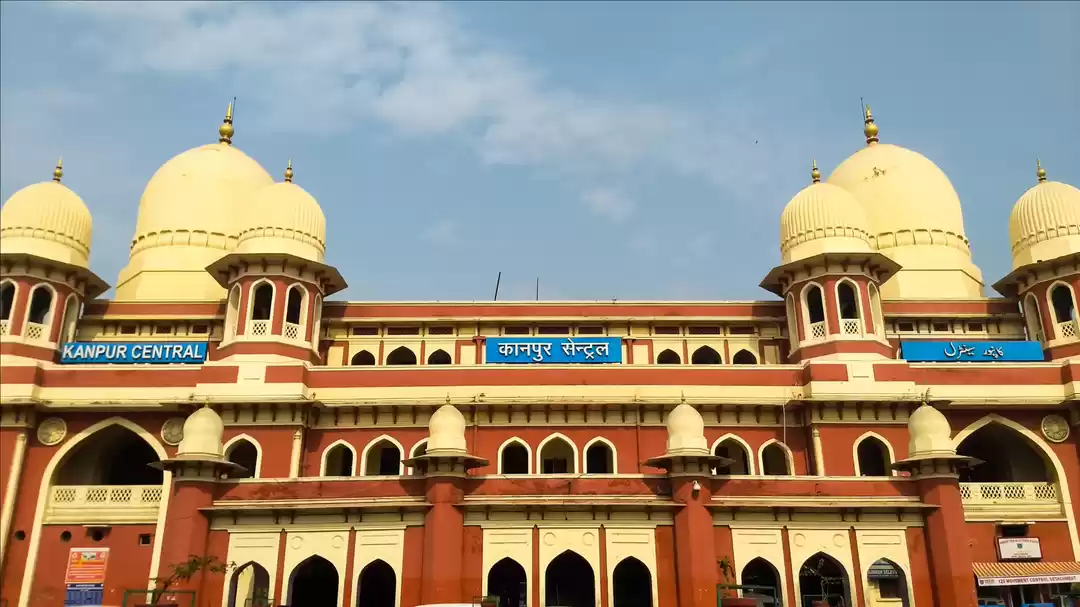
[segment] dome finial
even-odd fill
[[[292,166],[292,162],[291,157],[288,162],[287,168],[285,170],[284,175],[284,179],[286,183],[291,183],[294,173]]]
[[[233,120],[233,103],[229,103],[226,114],[222,124],[219,128],[219,142],[231,145],[231,140],[234,133]]]
[[[816,159],[814,159],[813,162],[811,174],[812,179],[812,183],[820,183],[821,174],[816,164]]]
[[[63,175],[62,162],[62,156],[58,160],[53,172],[53,181],[59,183],[60,183]]]
[[[1037,171],[1036,171],[1038,182],[1045,182],[1046,180],[1047,174],[1045,170],[1041,165],[1041,160],[1037,157]]]
[[[864,110],[864,134],[866,138],[867,145],[872,145],[878,142],[878,128],[872,115],[870,106],[867,104]]]

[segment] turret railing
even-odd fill
[[[1072,319],[1056,324],[1057,331],[1056,331],[1058,339],[1070,338],[1074,338],[1078,336],[1077,324],[1075,320]]]
[[[10,319],[2,319],[0,322],[0,336],[7,335],[9,334]]]
[[[251,336],[266,336],[270,335],[271,320],[250,320],[248,325],[247,334]]]
[[[158,510],[163,498],[163,490],[161,485],[63,485],[51,487],[45,512],[45,524],[79,524],[108,523],[112,524],[153,522],[157,520]]]
[[[301,328],[299,324],[285,321],[283,328],[283,336],[286,338],[295,340],[302,339]]]
[[[813,340],[818,340],[825,339],[827,333],[825,320],[820,322],[810,323],[810,334],[809,338]]]
[[[26,321],[23,332],[24,336],[27,340],[44,341],[48,339],[48,325]]]

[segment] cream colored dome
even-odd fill
[[[177,459],[224,460],[222,439],[224,426],[220,417],[212,408],[204,407],[197,410],[186,419],[183,428],[183,437],[178,447]]]
[[[235,248],[241,220],[249,216],[254,195],[273,183],[273,179],[257,162],[231,145],[232,126],[231,108],[220,131],[220,142],[197,147],[179,154],[160,167],[147,184],[140,201],[135,234],[131,245],[129,265],[121,272],[117,287],[117,299],[196,300],[224,298],[224,289],[204,270],[207,266]]]
[[[812,172],[813,183],[802,190],[792,198],[783,211],[780,222],[780,236],[782,263],[788,263],[823,253],[844,252],[871,252],[869,226],[865,212],[857,199],[845,189],[832,184],[819,182],[820,174],[815,163]]]
[[[241,220],[237,253],[290,253],[320,263],[324,260],[326,224],[325,216],[316,200],[301,187],[292,182],[291,160],[286,173],[286,181],[269,185],[256,194],[251,205],[252,211]]]
[[[951,437],[952,433],[949,422],[943,414],[935,408],[924,403],[910,415],[908,422],[909,442],[908,459],[916,459],[934,457],[956,456],[956,450]]]
[[[931,161],[917,152],[894,145],[878,143],[876,126],[867,107],[866,124],[867,146],[843,161],[828,178],[828,182],[849,191],[864,207],[869,224],[872,245],[901,266],[901,271],[881,288],[885,298],[957,298],[982,297],[982,274],[972,263],[969,242],[966,236],[959,197],[945,173]]]
[[[431,417],[429,421],[429,436],[426,453],[430,455],[438,455],[445,452],[466,453],[466,441],[465,436],[466,422],[464,416],[455,406],[448,404],[440,407]]]
[[[1054,259],[1066,255],[1080,252],[1080,189],[1068,184],[1054,181],[1046,181],[1046,174],[1039,162],[1037,170],[1039,182],[1024,193],[1013,207],[1009,222],[1009,232],[1013,257],[1013,270],[1033,263]]]
[[[704,436],[704,422],[699,412],[691,405],[683,403],[673,409],[667,418],[667,455],[710,455],[708,445]]]
[[[5,253],[17,253],[30,254],[59,262],[87,268],[92,236],[92,215],[80,197],[60,182],[62,175],[61,162],[57,163],[53,180],[27,186],[14,193],[6,202],[0,212],[0,250]]]

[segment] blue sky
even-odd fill
[[[1080,183],[1080,3],[628,3],[298,4],[159,3],[47,4],[3,2],[0,9],[0,194],[5,199],[22,186],[48,178],[57,155],[65,158],[65,183],[79,193],[94,214],[93,269],[112,284],[125,261],[143,186],[160,164],[188,148],[213,141],[226,103],[237,96],[235,143],[279,178],[288,158],[293,158],[297,182],[319,200],[328,218],[328,259],[351,283],[344,296],[357,300],[487,300],[502,270],[501,299],[532,299],[537,276],[542,299],[766,299],[756,284],[778,261],[778,219],[785,202],[807,183],[810,160],[816,158],[825,175],[862,144],[859,97],[871,104],[884,141],[918,150],[945,169],[961,197],[968,236],[988,284],[1009,271],[1007,220],[1012,203],[1034,182],[1034,157],[1040,156],[1052,179]]]

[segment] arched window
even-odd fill
[[[487,574],[487,595],[498,597],[500,605],[514,607],[525,604],[528,596],[527,580],[525,569],[516,561],[509,557],[505,557],[493,565]]]
[[[239,317],[240,289],[240,285],[235,285],[230,291],[227,307],[226,328],[229,338],[235,338],[237,331]]]
[[[584,472],[587,474],[612,474],[616,472],[615,463],[615,458],[613,448],[604,438],[597,437],[587,443],[585,449],[585,468]]]
[[[873,476],[877,477],[890,475],[891,460],[888,447],[884,441],[876,436],[869,435],[859,439],[856,449],[857,476]]]
[[[451,357],[446,351],[439,349],[431,353],[428,357],[427,364],[432,365],[448,365],[452,363]]]
[[[230,473],[230,478],[255,478],[259,476],[260,458],[260,450],[253,441],[244,435],[230,440],[224,449],[226,459],[235,464],[242,466],[245,470]]]
[[[652,607],[652,578],[651,573],[647,566],[635,557],[625,557],[615,568],[612,576],[613,607]]]
[[[827,333],[826,329],[825,314],[821,288],[815,284],[806,286],[803,292],[804,296],[804,305],[806,310],[807,320],[809,325],[807,334],[810,339],[824,339]]]
[[[1077,337],[1076,310],[1072,290],[1066,285],[1059,283],[1050,289],[1050,300],[1057,326],[1057,338],[1070,338]]]
[[[68,297],[63,319],[64,329],[60,339],[65,343],[71,342],[76,340],[77,330],[81,307],[77,297],[73,294]]]
[[[732,358],[732,363],[736,365],[753,365],[758,363],[757,358],[754,354],[747,350],[743,349],[736,353]]]
[[[423,439],[413,446],[410,452],[410,459],[414,459],[426,455],[428,439]],[[406,470],[407,474],[418,474],[422,475],[426,473],[426,463],[422,462],[417,462],[415,468],[411,467]]]
[[[677,353],[670,349],[664,349],[657,357],[657,364],[681,364],[681,358]]]
[[[338,605],[339,574],[335,566],[329,560],[317,555],[313,555],[298,565],[290,575],[288,592],[289,598],[288,605]]]
[[[1042,318],[1038,301],[1034,294],[1029,293],[1024,297],[1023,312],[1027,328],[1028,340],[1043,342],[1045,333],[1042,324]]]
[[[403,474],[402,453],[401,447],[388,436],[383,436],[374,440],[365,448],[363,456],[364,463],[363,467],[365,476],[395,476]]]
[[[806,559],[799,570],[798,575],[799,591],[801,598],[798,605],[808,605],[815,601],[824,601],[829,605],[851,605],[849,589],[848,575],[842,564],[832,557],[820,552]]]
[[[11,281],[5,281],[0,284],[0,320],[6,321],[10,320],[13,309],[16,290],[15,282]]]
[[[793,295],[789,293],[786,299],[785,307],[786,311],[786,317],[788,328],[790,346],[792,350],[797,349],[799,342],[799,338],[795,300]]]
[[[160,461],[157,452],[146,440],[127,427],[118,424],[108,426],[94,433],[81,442],[65,456],[57,471],[55,485],[160,485],[163,481],[163,472],[149,465]]]
[[[344,441],[340,440],[330,446],[323,454],[322,469],[321,476],[336,477],[343,477],[354,476],[356,455],[352,446]]]
[[[538,467],[541,474],[577,474],[576,450],[570,441],[561,435],[555,434],[545,439],[538,448],[539,458]]]
[[[760,453],[760,467],[763,475],[783,476],[792,474],[792,468],[789,461],[790,453],[783,444],[775,440],[764,445]]]
[[[318,349],[320,344],[321,330],[322,304],[321,296],[316,295],[314,306],[314,322],[312,326],[312,344],[313,348]]]
[[[274,288],[271,283],[263,281],[257,284],[253,292],[251,315],[251,320],[270,320],[273,306]],[[253,331],[254,334],[258,334]]]
[[[580,555],[570,550],[566,550],[553,559],[546,568],[543,590],[546,596],[543,602],[548,605],[583,606],[596,606],[595,574],[590,563]]]
[[[371,366],[375,365],[375,358],[373,354],[365,350],[362,350],[353,355],[351,361],[351,365],[356,366]]]
[[[400,346],[394,350],[387,356],[386,363],[388,365],[417,365],[417,358],[415,352],[404,346]]]
[[[779,574],[776,568],[768,561],[760,557],[752,559],[743,569],[740,578],[740,583],[751,588],[743,592],[744,598],[759,598],[760,604],[781,606],[783,600]]]
[[[52,289],[45,285],[40,285],[31,292],[30,304],[27,318],[28,322],[43,325],[50,325],[53,313],[53,303],[54,295]]]
[[[396,607],[397,588],[396,574],[390,565],[381,559],[376,559],[365,566],[359,574],[357,592],[357,605],[361,607]],[[300,603],[293,603],[300,606]],[[315,602],[310,605],[317,605]]]
[[[691,359],[691,364],[698,365],[718,365],[722,363],[719,353],[714,349],[708,346],[701,346],[693,352]]]
[[[875,335],[883,335],[882,308],[879,291],[875,285],[871,283],[869,286],[869,296],[871,308],[870,312],[873,327]]]
[[[305,290],[299,285],[293,285],[288,291],[286,307],[286,322],[296,324],[302,323],[303,309],[303,305],[305,297]]]
[[[268,600],[270,589],[268,571],[258,563],[250,562],[236,568],[230,577],[227,607],[245,607],[259,605],[270,605]]]
[[[498,473],[504,475],[529,474],[531,454],[528,448],[523,442],[515,438],[504,443],[500,449],[499,458],[499,466]]]
[[[728,467],[717,470],[717,474],[732,475],[747,475],[752,473],[751,466],[751,459],[749,447],[738,439],[730,435],[720,440],[716,445],[713,452],[717,456],[732,460],[732,462]]]
[[[841,330],[846,335],[860,335],[864,332],[859,312],[858,293],[856,286],[848,280],[842,280],[836,284]]]

